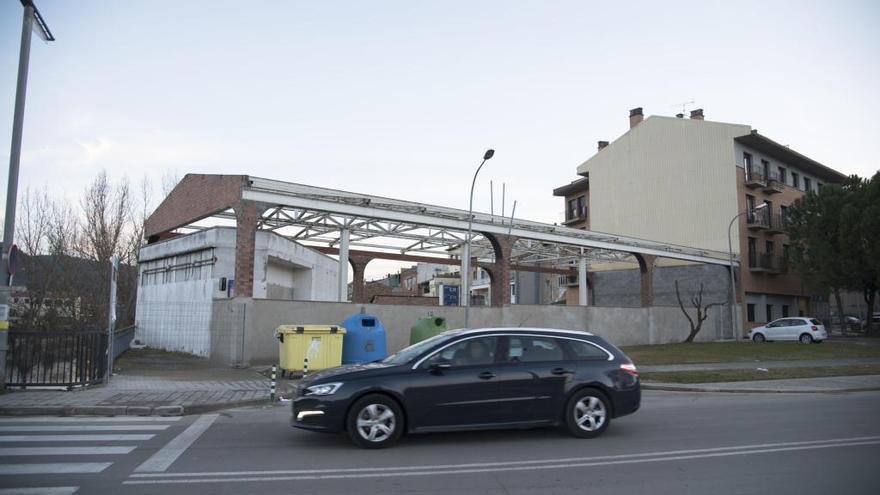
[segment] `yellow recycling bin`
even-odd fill
[[[282,325],[276,328],[275,334],[279,342],[279,367],[285,371],[303,371],[304,358],[308,357],[310,371],[325,369],[341,365],[343,338],[346,330],[338,325]]]

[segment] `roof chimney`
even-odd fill
[[[695,109],[697,110],[692,110],[690,113],[690,119],[695,120],[704,120],[703,109]]]
[[[598,150],[601,151],[601,150],[609,145],[609,142],[607,141],[598,141]]]
[[[643,111],[642,107],[638,107],[630,110],[630,128],[634,127],[643,121]]]

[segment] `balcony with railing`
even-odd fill
[[[766,181],[762,170],[753,167],[748,169],[748,166],[745,170],[745,183],[746,187],[753,188],[762,188],[766,185]]]
[[[771,215],[768,215],[768,225],[766,228],[766,232],[769,234],[783,234],[787,232],[787,215],[779,214],[775,214]]]
[[[777,172],[769,172],[768,174],[764,174],[764,184],[762,187],[762,191],[766,194],[772,194],[781,193],[783,190],[783,185],[781,181]]]
[[[754,273],[767,273],[773,275],[787,273],[788,269],[788,261],[785,257],[776,255],[772,253],[764,253],[758,254],[749,254],[749,270]]]
[[[746,215],[746,225],[749,230],[757,231],[766,229],[770,226],[770,222],[768,213],[765,208],[764,210],[755,210],[749,211]]]

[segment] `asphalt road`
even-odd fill
[[[578,440],[551,429],[406,436],[395,448],[379,451],[358,450],[345,437],[294,430],[287,426],[287,407],[255,408],[177,419],[119,419],[0,418],[0,495],[11,493],[146,494],[248,494],[255,493],[426,494],[473,493],[524,494],[613,493],[617,494],[746,493],[802,494],[809,493],[880,493],[880,393],[822,394],[724,394],[645,392],[642,411],[614,422],[601,439]],[[48,487],[66,487],[51,492]]]

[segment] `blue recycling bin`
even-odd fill
[[[351,316],[342,322],[342,326],[347,330],[343,340],[342,359],[343,364],[371,362],[387,357],[386,342],[386,332],[380,320],[372,314],[360,313]]]

